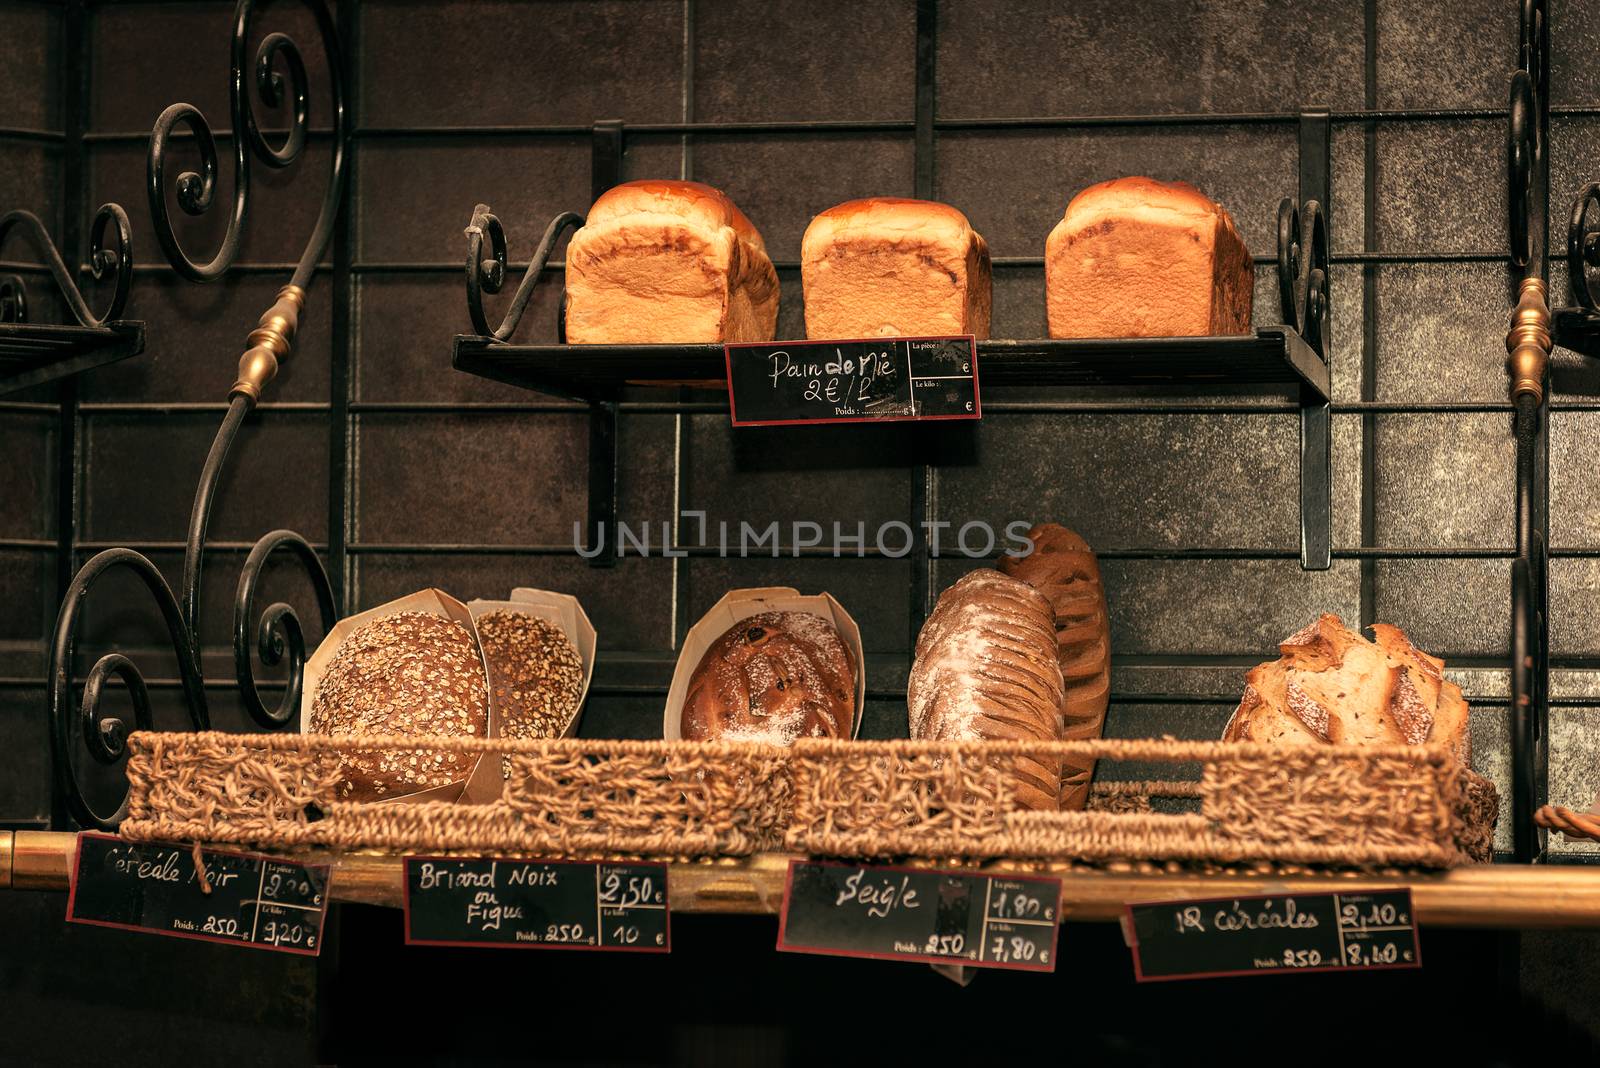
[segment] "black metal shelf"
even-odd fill
[[[101,326],[58,325],[22,323],[0,323],[0,396],[76,374],[138,355],[144,348],[144,326],[143,322],[115,321]]]
[[[1289,385],[1309,391],[1311,401],[1327,402],[1330,392],[1328,367],[1293,329],[1275,325],[1238,337],[994,340],[978,342],[980,380],[983,388],[1062,386],[1174,386],[1202,392],[1217,385]],[[677,387],[688,384],[725,389],[725,353],[721,344],[607,345],[512,345],[477,336],[456,336],[452,366],[461,371],[557,397],[586,401],[611,399],[625,386]]]

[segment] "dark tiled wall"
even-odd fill
[[[448,338],[468,328],[458,265],[473,204],[488,202],[509,228],[513,260],[527,255],[549,215],[588,204],[590,147],[582,136],[448,138],[391,132],[398,127],[811,119],[906,120],[913,114],[913,0],[786,5],[720,0],[382,1],[355,12],[356,123],[379,132],[357,140],[350,183],[350,336],[335,337],[331,272],[318,273],[297,350],[241,436],[214,515],[204,626],[210,678],[225,678],[229,605],[242,547],[272,527],[294,526],[321,547],[338,531],[351,550],[338,576],[351,612],[431,584],[471,599],[529,584],[577,592],[598,626],[604,656],[584,726],[591,735],[650,736],[677,638],[727,587],[778,583],[836,591],[861,621],[870,657],[868,734],[895,733],[911,638],[910,563],[895,560],[635,559],[593,570],[564,550],[583,515],[587,428],[580,410],[451,371]],[[1339,560],[1325,573],[1297,568],[1295,419],[1281,412],[1041,415],[998,397],[961,461],[937,468],[935,496],[942,519],[1062,520],[1102,549],[1248,549],[1263,560],[1106,560],[1117,664],[1112,734],[1213,737],[1247,666],[1319,611],[1397,623],[1445,657],[1473,700],[1479,766],[1504,786],[1508,563],[1498,558]],[[941,0],[937,111],[943,119],[1017,115],[1503,107],[1517,33],[1510,0],[1156,3],[1132,19],[1124,2]],[[160,268],[144,200],[144,132],[165,104],[188,99],[225,126],[228,4],[134,1],[89,8],[88,205],[115,198],[129,207],[143,264],[128,315],[150,323],[146,355],[83,380],[78,460],[80,558],[103,543],[146,547],[175,584],[191,493],[245,334],[285,277],[317,210],[326,141],[286,173],[255,168],[256,196],[238,270],[216,286],[192,286]],[[1511,301],[1500,119],[1336,123],[1333,140],[1333,374],[1337,401],[1495,402],[1504,398],[1502,331]],[[1243,123],[1088,130],[940,133],[935,148],[935,195],[964,209],[999,257],[1035,257],[1071,195],[1088,183],[1131,172],[1192,180],[1229,207],[1257,256],[1272,254],[1277,200],[1295,191],[1293,126]],[[703,406],[623,416],[622,515],[659,524],[681,507],[732,520],[869,524],[910,515],[912,466],[932,446],[920,437],[735,432]],[[1503,550],[1512,544],[1513,443],[1504,413],[1346,414],[1335,416],[1335,548]],[[792,263],[811,215],[850,196],[914,194],[914,147],[909,133],[630,136],[625,176],[688,176],[723,187],[763,231],[775,260]],[[14,461],[0,481],[1,656],[0,726],[14,771],[0,779],[5,814],[45,810],[41,695],[33,688],[53,607],[56,418],[45,411],[7,412],[0,447]],[[1586,805],[1600,782],[1593,724],[1600,707],[1598,563],[1569,557],[1552,565],[1558,708],[1554,713],[1552,799]],[[61,130],[59,5],[27,2],[0,7],[0,91],[24,126]],[[1596,548],[1591,413],[1564,412],[1553,419],[1553,539],[1558,548]],[[1554,104],[1593,103],[1600,16],[1593,4],[1552,0]],[[60,229],[60,149],[48,142],[6,143],[0,204],[31,207]],[[170,678],[153,616],[129,590],[107,587],[90,616],[91,639],[137,647],[148,676]],[[1552,124],[1553,223],[1600,156],[1600,119],[1569,116]],[[1043,333],[1042,271],[1012,264],[996,271],[995,337]],[[272,16],[305,43],[325,123],[325,71],[304,14],[286,4]],[[330,485],[334,402],[351,406],[346,478]],[[553,338],[556,286],[537,295],[518,336]],[[783,268],[782,335],[803,332],[798,272]],[[181,230],[187,247],[202,256],[221,235],[216,214]],[[282,568],[263,593],[309,607],[303,582]],[[1277,319],[1269,265],[1258,265],[1257,321]],[[243,727],[236,697],[213,689],[214,720]],[[1595,390],[1581,370],[1557,381],[1570,394]],[[940,560],[936,589],[971,564]],[[1478,254],[1464,262],[1423,262],[1433,253]],[[182,723],[168,690],[163,722]],[[332,395],[343,358],[348,393]]]

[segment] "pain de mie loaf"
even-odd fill
[[[991,263],[987,244],[959,210],[945,204],[920,200],[880,197],[845,202],[821,213],[809,225],[802,240],[801,263],[807,337],[844,339],[889,336],[934,336],[972,334],[981,339],[988,337],[992,302]]]
[[[708,648],[690,678],[680,720],[682,739],[756,742],[788,747],[798,738],[851,738],[854,732],[857,664],[833,623],[819,615],[795,611],[770,611],[747,617],[730,627]]]
[[[1004,556],[1000,566],[1003,573],[1026,583],[1042,594],[1050,604],[1055,628],[1057,661],[1063,677],[1064,740],[1100,738],[1109,702],[1110,682],[1110,630],[1106,599],[1096,558],[1086,542],[1074,532],[1056,523],[1034,525],[1027,535],[1033,550],[1025,556]],[[1069,761],[1063,770],[1062,808],[1076,810],[1086,807],[1094,760]]]
[[[1047,240],[1045,258],[1048,327],[1051,337],[1066,338],[1201,336],[1246,334],[1251,328],[1254,270],[1252,258],[1228,212],[1187,182],[1164,182],[1145,177],[1126,177],[1093,185],[1075,196]]]
[[[1243,698],[1224,731],[1223,740],[1287,744],[1447,744],[1463,764],[1470,764],[1470,735],[1467,705],[1458,686],[1442,677],[1444,662],[1417,649],[1397,626],[1373,623],[1374,642],[1345,627],[1337,615],[1326,614],[1279,645],[1280,659],[1259,665],[1247,674]]]
[[[1062,733],[1063,682],[1058,662],[1054,614],[1045,596],[1025,583],[991,568],[972,571],[944,591],[919,633],[907,694],[911,738],[939,740],[1060,740]],[[1007,776],[1017,807],[1050,811],[1060,806],[1060,761],[1018,757],[1010,765]]]
[[[489,707],[485,667],[474,635],[456,620],[424,612],[398,612],[360,626],[343,640],[319,680],[306,726],[307,732],[348,737],[399,735],[487,736]],[[341,762],[342,781],[337,789],[341,800],[378,801],[465,781],[478,759],[473,754],[399,750],[346,752]]]
[[[691,181],[645,180],[625,183],[608,190],[592,206],[584,224],[572,237],[566,250],[566,339],[575,344],[628,343],[704,343],[766,341],[774,337],[780,284],[759,232],[725,194],[707,185]]]

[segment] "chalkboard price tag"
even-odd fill
[[[1266,895],[1128,905],[1125,924],[1139,981],[1148,981],[1278,973],[1421,968],[1421,957],[1409,888],[1389,891],[1361,890],[1331,894]]]
[[[604,950],[665,953],[670,951],[670,918],[667,895],[667,867],[663,864],[553,861],[523,861],[482,858],[407,857],[405,861],[406,944]]]
[[[313,956],[320,952],[327,905],[328,866],[293,862],[268,856],[202,848],[198,870],[193,846],[129,842],[115,836],[86,832],[79,834],[67,915],[69,922],[142,931]]]
[[[777,948],[785,951],[1048,972],[1056,970],[1060,879],[791,860]]]
[[[726,345],[725,349],[733,426],[754,426],[920,420],[975,420],[981,418],[976,341],[972,336],[777,342]]]

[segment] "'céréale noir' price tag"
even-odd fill
[[[70,922],[135,930],[310,955],[319,954],[327,905],[328,865],[298,863],[268,856],[202,848],[198,870],[192,846],[129,842],[114,836],[84,831],[79,837],[66,919]]]
[[[670,951],[670,921],[667,897],[667,869],[665,864],[408,857],[405,861],[406,944],[586,949],[661,952]]]
[[[769,342],[725,346],[733,426],[921,420],[975,420],[980,418],[976,341],[972,336],[928,338]]]
[[[1420,968],[1421,958],[1409,889],[1391,890],[1355,890],[1333,894],[1264,895],[1128,905],[1125,923],[1139,981],[1295,972]]]
[[[792,860],[790,864],[777,949],[786,951],[1039,971],[1056,970],[1060,879],[971,873]]]

